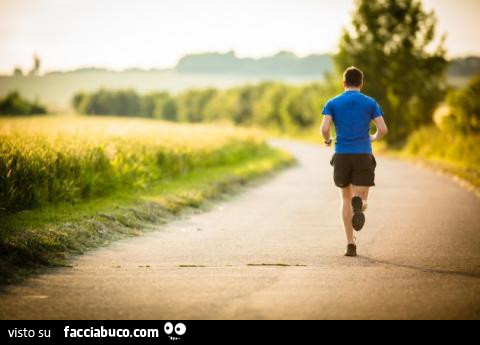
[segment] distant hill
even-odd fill
[[[331,56],[327,54],[319,55],[311,55],[301,58],[290,52],[284,51],[272,56],[257,59],[249,58],[238,58],[233,51],[226,53],[207,53],[187,55],[180,59],[175,68],[175,72],[184,73],[221,74],[244,75],[269,76],[285,76],[322,75],[332,69],[333,65]]]
[[[461,87],[467,84],[471,79],[475,75],[480,74],[480,57],[471,56],[468,57],[452,59],[448,68],[447,72],[447,76],[449,84],[455,87]]]
[[[448,76],[461,77],[469,77],[480,73],[480,57],[469,56],[469,57],[453,59],[450,64],[448,71]]]
[[[69,71],[52,71],[44,75],[79,75],[86,74],[90,75],[115,74],[152,74],[176,73],[215,75],[222,74],[245,76],[256,76],[264,79],[269,77],[306,76],[323,76],[325,72],[333,71],[333,60],[330,54],[314,54],[301,58],[290,52],[284,51],[272,56],[257,59],[249,58],[240,58],[232,51],[227,53],[205,53],[184,55],[173,69],[150,69],[132,68],[120,71],[114,71],[103,68],[90,67],[77,69]],[[480,57],[474,56],[451,59],[447,73],[448,77],[469,77],[480,73]]]
[[[333,69],[333,60],[331,55],[327,54],[316,54],[301,58],[290,52],[286,51],[280,52],[273,56],[256,59],[250,58],[238,58],[233,51],[226,53],[220,53],[216,52],[187,55],[180,59],[174,69],[177,73],[202,74],[217,74],[244,75],[264,77],[275,76],[290,76],[321,75]],[[468,57],[452,59],[449,66],[447,73],[449,77],[458,78],[468,78],[476,74],[480,73],[480,57],[472,56]]]

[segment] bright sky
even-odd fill
[[[42,60],[42,70],[62,70],[90,66],[120,69],[132,67],[151,68],[166,68],[174,66],[178,59],[186,53],[235,50],[237,55],[256,57],[271,55],[281,50],[290,50],[301,56],[313,53],[331,52],[335,50],[342,27],[349,24],[354,0],[129,0],[0,0],[0,73],[11,73],[14,67],[31,68],[33,52],[37,52]],[[439,32],[448,32],[447,47],[451,56],[480,54],[480,26],[477,22],[480,11],[480,0],[424,0],[426,7],[435,9],[439,18]]]

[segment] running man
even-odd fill
[[[342,208],[342,218],[348,242],[345,256],[357,256],[357,249],[352,230],[360,231],[365,223],[364,211],[366,211],[369,188],[375,185],[374,181],[376,162],[372,152],[372,142],[377,141],[383,137],[388,132],[383,116],[383,112],[377,102],[372,98],[365,95],[360,92],[363,85],[363,73],[357,67],[348,67],[343,76],[345,92],[330,100],[326,103],[322,112],[323,116],[321,132],[327,146],[331,145],[330,129],[333,122],[336,131],[335,152],[330,163],[334,168],[334,181],[336,186],[340,188],[343,201]],[[373,120],[377,129],[375,134],[370,135],[370,125]]]

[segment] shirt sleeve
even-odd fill
[[[331,104],[331,103],[329,100],[325,105],[322,111],[322,115],[328,115],[333,116],[333,110]]]
[[[383,111],[378,103],[375,100],[372,115],[371,114],[372,119],[374,119],[381,116],[385,116],[384,115]]]

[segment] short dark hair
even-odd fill
[[[363,81],[363,72],[359,69],[353,66],[346,68],[343,77],[346,87],[359,87],[362,85]]]

